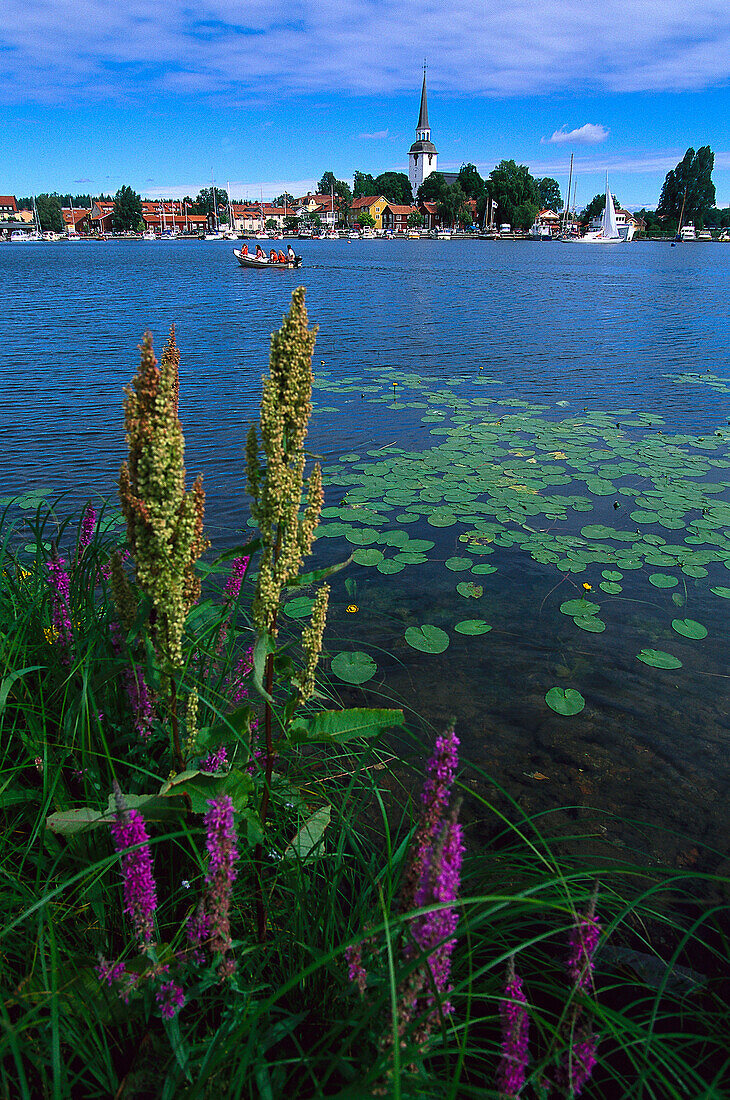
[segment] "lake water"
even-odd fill
[[[216,548],[234,544],[246,529],[243,453],[247,425],[255,418],[271,332],[279,326],[293,286],[306,284],[310,319],[320,327],[315,359],[316,403],[309,445],[323,459],[328,504],[316,553],[321,561],[357,558],[333,583],[327,642],[330,655],[356,651],[378,665],[365,687],[369,698],[403,698],[431,729],[456,716],[466,756],[487,768],[527,812],[575,806],[550,818],[550,828],[568,833],[578,828],[671,862],[715,866],[727,851],[730,744],[727,652],[730,585],[730,325],[730,246],[641,244],[611,248],[520,242],[301,242],[303,269],[262,273],[238,268],[229,243],[196,242],[120,242],[0,247],[0,276],[4,305],[0,321],[2,490],[6,495],[41,486],[79,498],[112,493],[124,451],[121,392],[135,372],[141,332],[151,327],[158,352],[173,321],[181,351],[181,406],[189,474],[205,473],[209,529]],[[574,716],[555,713],[545,697],[554,688],[586,703]],[[718,850],[717,859],[697,850],[688,835]],[[360,688],[341,685],[346,698],[363,698]]]

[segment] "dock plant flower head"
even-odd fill
[[[499,1005],[499,1013],[501,1024],[501,1057],[496,1076],[496,1085],[501,1096],[510,1098],[518,1096],[525,1083],[528,1058],[529,1030],[529,1019],[526,1000],[521,980],[515,969],[514,960],[510,959],[504,993]]]
[[[233,884],[236,878],[235,865],[238,859],[233,804],[230,796],[224,795],[208,801],[209,809],[204,818],[206,833],[206,845],[209,858],[206,879],[207,890],[205,907],[210,919],[211,950],[225,954],[231,945],[229,914]]]
[[[124,884],[124,911],[129,917],[142,950],[148,947],[152,940],[154,915],[157,908],[156,886],[153,874],[151,849],[144,819],[137,810],[127,808],[119,788],[115,783],[114,792],[117,812],[110,826],[115,849],[121,855],[122,873]],[[136,845],[133,851],[125,850]]]
[[[323,634],[325,629],[330,589],[329,585],[323,585],[317,592],[312,611],[310,625],[304,628],[302,632],[302,647],[304,654],[304,666],[298,683],[298,696],[300,702],[304,702],[310,698],[314,692],[316,671],[322,647]]]
[[[54,543],[51,549],[51,560],[48,564],[48,580],[51,596],[51,618],[52,622],[51,637],[58,646],[62,662],[66,664],[69,662],[73,638],[70,610],[70,578],[63,558],[59,556]]]
[[[128,541],[135,564],[137,583],[152,602],[154,614],[154,641],[160,659],[176,668],[182,664],[182,639],[185,617],[200,595],[200,581],[194,565],[209,544],[203,535],[204,495],[200,476],[190,492],[186,490],[183,431],[178,417],[179,381],[179,355],[173,326],[159,366],[153,352],[151,333],[146,333],[141,348],[140,368],[127,390],[124,404],[128,460],[121,468],[119,485],[121,506],[126,521]]]
[[[317,464],[308,480],[304,512],[300,515],[305,469],[304,444],[311,415],[312,374],[311,361],[317,332],[308,328],[304,287],[293,291],[291,309],[284,317],[281,329],[272,335],[268,377],[264,377],[260,413],[260,439],[264,461],[262,465],[256,428],[252,425],[247,440],[248,490],[252,498],[251,511],[261,534],[262,550],[258,580],[252,608],[255,627],[258,631],[276,633],[276,617],[283,587],[298,574],[303,559],[310,551],[323,502],[321,468]]]

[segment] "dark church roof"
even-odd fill
[[[426,78],[425,65],[424,67],[424,71],[418,127],[419,130],[425,129],[429,129],[426,84]]]
[[[423,153],[438,154],[435,146],[431,141],[417,140],[412,145],[410,149],[410,153]]]

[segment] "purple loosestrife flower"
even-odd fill
[[[502,1042],[501,1048],[502,1054],[496,1076],[496,1085],[501,1095],[507,1097],[518,1096],[525,1083],[528,1058],[529,1028],[529,1021],[526,998],[522,987],[522,982],[515,969],[513,960],[509,961],[504,996],[499,1005],[499,1013],[501,1022]]]
[[[106,983],[109,988],[126,976],[126,967],[124,962],[118,962],[114,964],[109,963],[102,957],[96,969],[99,980]]]
[[[144,742],[149,741],[152,731],[152,723],[154,716],[154,709],[144,675],[139,666],[133,664],[131,668],[125,668],[121,678],[127,698],[134,720],[135,730],[140,740]],[[118,656],[122,655],[122,634],[120,625],[113,621],[110,625],[111,644],[114,654]]]
[[[443,829],[438,842],[432,845],[415,898],[416,907],[455,901],[459,887],[464,846],[461,826],[456,819],[459,810],[455,810]],[[426,961],[432,976],[432,982],[427,982],[426,1006],[433,1009],[436,1004],[435,990],[441,998],[450,991],[451,958],[456,942],[454,935],[458,922],[458,914],[455,908],[447,907],[415,918],[412,923],[413,934],[417,943],[428,957]],[[442,1001],[442,1013],[452,1012],[452,1005],[447,1001]]]
[[[214,774],[221,770],[228,762],[226,746],[221,746],[216,752],[210,754],[202,761],[200,766],[202,771]]]
[[[48,581],[51,592],[52,637],[59,641],[62,663],[68,664],[72,642],[72,626],[70,614],[70,581],[64,559],[59,557],[54,545],[52,552],[52,558],[48,565]]]
[[[591,1076],[597,1061],[597,1041],[591,1029],[584,1027],[575,1033],[567,1064],[563,1067],[564,1075],[572,1096],[578,1097]]]
[[[186,926],[187,939],[190,946],[190,957],[195,964],[201,965],[206,961],[203,946],[210,937],[210,920],[201,900],[194,912],[190,914]]]
[[[348,977],[351,982],[356,985],[361,996],[365,994],[367,979],[367,972],[362,963],[362,944],[358,943],[350,946],[345,949],[345,958],[348,965]]]
[[[421,795],[422,810],[420,819],[411,842],[409,859],[401,892],[400,905],[402,912],[412,908],[415,903],[415,896],[423,879],[430,857],[431,848],[438,834],[448,806],[458,764],[458,752],[459,740],[453,727],[437,738],[433,754],[426,766],[426,777]]]
[[[597,889],[596,887],[585,915],[577,917],[570,935],[566,969],[576,990],[586,991],[592,984],[594,965],[593,957],[601,934],[601,926],[595,914],[595,909],[597,898]]]
[[[161,1009],[161,1014],[164,1019],[170,1020],[174,1018],[185,1003],[185,994],[181,987],[177,985],[174,981],[170,981],[162,984],[156,995],[156,999]]]
[[[111,831],[116,851],[121,855],[125,905],[123,910],[130,918],[141,946],[144,950],[151,942],[153,931],[153,920],[157,905],[156,886],[152,869],[152,858],[147,831],[143,817],[138,811],[126,809],[119,788],[115,786],[116,816],[111,825]],[[123,850],[136,845],[142,845],[133,851],[127,852]]]
[[[226,640],[232,614],[232,609],[238,600],[241,588],[250,560],[250,556],[244,556],[234,560],[224,593],[225,606],[227,610],[226,616],[220,627],[216,645],[216,653],[219,654],[222,650]]]
[[[96,527],[97,519],[97,513],[90,501],[86,506],[83,513],[78,541],[77,552],[77,563],[81,561],[85,551],[92,541]]]
[[[238,705],[248,697],[248,689],[245,682],[253,667],[253,645],[245,653],[240,659],[227,681],[225,690],[232,705]]]
[[[206,845],[209,855],[208,870],[206,878],[208,903],[206,909],[210,916],[211,938],[211,947],[214,952],[225,953],[231,946],[229,915],[232,887],[236,877],[235,864],[238,858],[236,835],[233,818],[233,805],[230,797],[225,795],[207,802],[211,808],[204,817],[206,832]]]

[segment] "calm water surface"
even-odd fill
[[[3,494],[40,486],[81,497],[112,493],[123,453],[121,393],[136,369],[137,346],[145,327],[153,331],[158,352],[173,322],[181,351],[181,409],[190,475],[204,470],[211,533],[217,546],[234,543],[247,522],[242,454],[247,427],[256,412],[271,332],[279,326],[293,287],[305,283],[310,317],[320,327],[314,366],[324,379],[349,382],[347,390],[319,392],[310,445],[332,467],[342,455],[392,446],[414,453],[435,445],[425,408],[373,399],[374,389],[392,386],[392,370],[416,374],[423,392],[392,389],[418,405],[435,391],[541,405],[545,419],[602,412],[661,415],[663,432],[702,435],[727,426],[730,404],[722,383],[675,384],[680,373],[729,377],[730,246],[642,244],[609,249],[514,242],[302,242],[303,270],[260,273],[239,269],[228,244],[196,242],[0,246],[0,277],[4,306],[0,320],[0,427]],[[360,616],[345,616],[344,576],[333,583],[330,649],[367,648],[378,661],[378,677],[367,686],[388,696],[399,695],[437,727],[454,713],[469,757],[487,767],[530,812],[570,803],[577,808],[557,821],[570,831],[578,818],[589,831],[681,863],[698,859],[692,844],[673,830],[726,851],[728,834],[726,807],[730,786],[726,600],[710,594],[710,585],[730,584],[730,573],[715,563],[706,581],[695,581],[686,613],[709,629],[705,641],[667,640],[671,596],[644,584],[649,569],[628,579],[610,607],[601,595],[604,634],[583,633],[559,612],[560,602],[580,594],[585,578],[597,591],[601,568],[570,576],[507,545],[497,548],[480,604],[461,608],[462,617],[482,616],[493,630],[475,639],[453,633],[456,576],[429,564],[390,576],[353,565]],[[419,654],[402,641],[406,625],[440,622],[451,634],[449,650],[437,656]],[[545,691],[555,685],[578,688],[587,700],[583,714],[561,718],[545,706]],[[434,540],[441,562],[459,551],[460,526],[440,532],[421,521],[407,533]],[[636,662],[635,653],[649,645],[681,655],[682,670],[660,671]],[[612,495],[572,524],[610,522]],[[341,556],[344,540],[325,539],[324,558]],[[649,824],[632,829],[613,820],[613,811]],[[336,505],[345,490],[332,486],[327,503]]]

